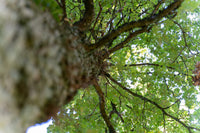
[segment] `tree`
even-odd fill
[[[196,66],[197,70],[193,72],[195,65],[199,60],[199,19],[193,20],[189,16],[197,16],[199,11],[199,2],[190,0],[153,0],[149,1],[115,0],[104,1],[96,0],[68,0],[42,1],[38,0],[32,1],[28,0],[2,0],[0,7],[3,10],[0,13],[0,78],[0,101],[1,105],[0,110],[0,116],[2,119],[0,128],[3,133],[21,132],[25,131],[27,127],[38,122],[46,121],[52,116],[54,116],[54,125],[48,128],[50,132],[111,132],[177,132],[191,132],[200,131],[199,126],[199,103],[196,99],[199,89],[196,85],[199,78],[198,73],[198,65]],[[184,101],[188,111],[180,107]],[[55,116],[59,110],[58,117]]]

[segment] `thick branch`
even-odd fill
[[[140,99],[148,102],[152,104],[162,111],[164,115],[165,115],[171,118],[179,123],[185,127],[189,132],[190,133],[192,133],[191,129],[193,129],[200,130],[200,129],[192,127],[191,127],[187,125],[179,119],[178,118],[173,116],[165,111],[165,108],[161,107],[160,105],[153,101],[147,98],[136,93],[131,91],[131,89],[125,87],[120,83],[114,79],[107,73],[104,74],[109,78],[109,79],[120,87],[127,92],[133,96],[136,97],[140,98]]]
[[[78,27],[80,31],[84,31],[88,30],[92,23],[94,18],[94,5],[93,0],[83,0],[83,2],[85,6],[85,11],[82,19],[79,21],[75,23],[74,22],[74,26],[77,26]]]
[[[154,23],[159,21],[160,20],[164,17],[168,15],[179,7],[184,0],[175,0],[175,2],[171,3],[168,7],[159,12],[159,13],[149,17],[147,17],[143,19],[136,21],[134,21],[127,23],[124,24],[117,29],[116,30],[112,30],[112,31],[102,38],[96,43],[91,45],[89,49],[92,50],[103,46],[110,42],[110,40],[114,39],[115,38],[121,34],[121,33],[132,30],[132,29],[137,28],[148,26],[149,26]]]
[[[125,45],[126,44],[130,41],[131,41],[132,38],[137,36],[138,35],[147,31],[149,30],[147,29],[149,28],[145,27],[141,29],[129,34],[129,36],[123,41],[114,47],[112,48],[108,51],[109,55],[112,53],[113,53],[118,50],[123,48]]]
[[[106,123],[107,127],[109,128],[109,132],[112,133],[116,133],[115,129],[114,128],[109,119],[109,118],[106,113],[105,108],[105,103],[104,94],[99,85],[96,79],[94,79],[93,82],[93,84],[99,97],[100,105],[100,111],[103,118]]]

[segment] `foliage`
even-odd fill
[[[199,10],[200,2],[193,0],[185,0],[176,13],[169,14],[158,21],[151,24],[149,29],[132,38],[119,49],[110,53],[109,58],[105,59],[109,66],[107,73],[117,82],[115,82],[106,75],[101,76],[98,81],[101,88],[104,93],[106,110],[110,121],[117,132],[153,133],[166,132],[183,133],[190,131],[190,127],[200,128],[200,101],[197,97],[200,91],[199,88],[193,85],[192,77],[195,64],[200,60],[199,52],[200,48],[199,44],[200,40],[199,36],[200,28]],[[155,14],[159,14],[161,10],[165,9],[174,1],[170,0],[104,0],[94,0],[95,18],[90,27],[85,33],[88,42],[92,44],[97,44],[104,37],[126,23],[134,21],[138,21]],[[71,132],[69,133],[80,132],[90,133],[94,132],[98,133],[107,132],[107,128],[99,108],[99,101],[102,102],[93,86],[80,90],[72,102],[64,106],[58,114],[58,118],[54,119],[54,124],[47,129],[54,133]],[[66,0],[65,20],[72,25],[84,17],[83,12],[86,10],[84,4],[81,0]],[[141,28],[135,28],[130,30],[125,31],[112,39],[99,49],[108,51],[124,41],[130,35]],[[57,20],[63,18],[58,16],[62,14],[62,10],[55,1],[42,0],[41,3],[44,8],[48,7]],[[133,96],[127,90],[122,88],[124,87],[138,95]],[[115,113],[110,113],[114,110],[112,102],[116,108]],[[199,131],[192,128],[192,132],[197,132]],[[160,1],[164,2],[158,6]]]

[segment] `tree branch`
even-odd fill
[[[110,86],[116,90],[119,94],[121,96],[129,100],[130,100],[127,96],[123,95],[116,87],[112,85],[107,77],[105,77],[106,80]]]
[[[103,118],[106,124],[109,129],[109,132],[112,133],[116,133],[115,129],[114,128],[109,119],[109,118],[106,113],[105,108],[105,103],[104,94],[99,85],[96,79],[93,79],[93,84],[97,93],[99,97],[100,107],[100,111]]]
[[[83,2],[85,6],[85,11],[83,17],[80,21],[74,23],[74,26],[78,27],[79,30],[83,32],[84,31],[88,30],[92,23],[94,18],[94,5],[93,0],[83,0]]]
[[[147,31],[149,30],[147,29],[149,28],[145,27],[141,29],[129,34],[129,36],[123,41],[114,47],[109,50],[108,51],[109,55],[108,56],[112,53],[113,53],[118,50],[123,48],[125,45],[126,44],[130,41],[131,41],[132,38],[137,36],[138,35]],[[106,56],[105,58],[107,58]]]
[[[173,67],[161,65],[152,63],[143,63],[139,64],[135,64],[125,65],[125,67],[132,66],[152,66],[165,67],[169,69],[173,70],[179,73],[178,75],[181,74],[185,76],[189,76],[192,77],[192,75],[189,75],[185,73],[180,72]]]
[[[89,49],[92,50],[103,46],[110,42],[110,40],[114,39],[115,38],[121,34],[121,33],[132,30],[132,29],[137,28],[149,26],[154,23],[157,22],[164,17],[168,15],[179,7],[184,0],[176,0],[172,3],[166,8],[160,11],[159,13],[149,17],[147,17],[143,19],[136,21],[134,21],[127,23],[124,24],[115,30],[113,30],[102,38],[97,42],[91,45]]]
[[[160,6],[165,0],[159,0],[159,1],[155,7],[154,10],[151,15],[152,16],[157,12]]]
[[[149,66],[155,66],[164,67],[163,65],[152,63],[143,63],[139,64],[135,64],[125,65],[126,67],[129,66],[146,66],[144,65]],[[169,66],[165,66],[167,68],[175,70],[175,68]]]
[[[163,113],[164,126],[164,132],[162,133],[166,133],[166,123],[165,118],[165,114]]]
[[[66,5],[65,0],[61,0],[63,12],[63,20],[67,17],[66,10]]]
[[[122,115],[117,111],[116,104],[114,104],[111,100],[112,111],[110,112],[109,119],[111,119],[112,115],[112,114],[116,113],[118,116],[118,118],[119,116],[121,120],[124,124],[124,121]]]
[[[55,0],[60,7],[62,8],[63,12],[62,22],[67,16],[66,11],[66,5],[65,0],[61,0],[61,2],[58,1],[60,0]]]
[[[184,49],[188,46],[187,43],[187,42],[184,29],[182,27],[178,22],[172,20],[173,22],[174,23],[180,28],[182,33],[185,45],[181,50],[178,55],[174,60],[172,63],[173,64],[178,58],[179,57],[180,57]]]
[[[113,82],[123,89],[124,90],[133,96],[136,97],[140,98],[140,99],[148,102],[152,104],[162,111],[164,115],[165,115],[171,118],[179,123],[185,127],[189,132],[190,133],[192,133],[191,129],[194,129],[200,131],[200,129],[193,127],[187,125],[178,118],[173,116],[165,111],[165,108],[161,107],[160,105],[153,101],[147,98],[136,93],[131,91],[131,89],[125,87],[120,83],[114,79],[107,73],[105,72],[104,74]]]
[[[172,104],[168,106],[163,108],[164,109],[168,109],[174,105],[178,102],[180,102],[180,99],[177,100]]]
[[[62,8],[62,4],[57,0],[55,0],[60,7]]]

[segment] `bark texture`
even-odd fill
[[[65,25],[59,26],[48,12],[41,12],[30,0],[2,0],[0,6],[0,106],[0,133],[8,133],[25,132],[26,128],[36,123],[48,120],[51,116],[56,114],[60,106],[70,101],[76,93],[79,88],[89,86],[91,78],[97,76],[100,70],[99,60],[97,55],[91,54],[87,54],[83,47],[84,43],[77,32],[76,28]]]

